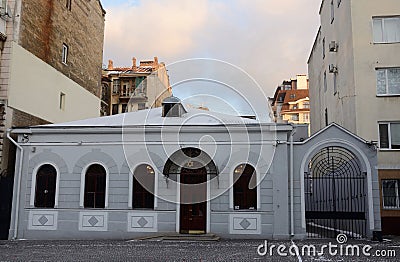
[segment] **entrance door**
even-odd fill
[[[182,168],[180,175],[181,175],[180,184],[181,189],[180,206],[180,233],[206,233],[207,202],[207,172],[204,167],[199,169],[192,169]]]

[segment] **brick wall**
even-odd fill
[[[25,127],[29,126],[40,125],[49,124],[49,122],[40,118],[34,116],[26,113],[19,110],[13,109],[12,112],[12,127]]]
[[[103,51],[104,33],[104,19],[105,13],[101,6],[99,0],[72,0],[71,11],[66,5],[67,0],[22,0],[20,32],[19,39],[19,44],[26,49],[67,76],[92,93],[99,97],[101,89],[101,72]],[[69,49],[67,65],[62,62],[62,49],[63,43],[67,45]]]

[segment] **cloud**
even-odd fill
[[[145,58],[151,58],[158,55],[170,58],[175,57],[179,57],[182,52],[189,52],[194,45],[193,40],[193,36],[204,24],[207,17],[207,9],[205,0],[198,0],[195,2],[187,0],[171,1],[166,1],[156,0],[154,1],[142,1],[140,5],[125,5],[115,6],[107,9],[106,24],[105,55],[114,60],[127,63],[134,56]]]
[[[132,57],[135,56],[139,59],[146,59],[158,56],[160,60],[169,64],[179,60],[197,57],[203,57],[219,59],[233,64],[245,70],[260,84],[267,95],[272,96],[275,88],[285,79],[293,78],[297,74],[307,73],[307,60],[319,23],[318,11],[321,0],[213,0],[145,0],[134,6],[106,6],[107,14],[106,18],[105,61],[110,58],[114,60],[114,64],[123,65],[129,65]],[[172,74],[171,81],[175,80]],[[250,89],[247,94],[252,94]]]

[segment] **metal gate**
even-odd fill
[[[305,212],[308,237],[327,238],[334,238],[340,233],[345,234],[351,238],[363,238],[366,234],[366,201],[367,197],[366,180],[366,173],[362,171],[358,159],[349,151],[340,147],[327,147],[318,152],[309,163],[308,169],[304,177],[306,208]]]

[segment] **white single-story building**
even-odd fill
[[[370,237],[376,231],[380,231],[379,191],[376,167],[376,147],[334,124],[309,138],[302,136],[301,128],[286,124],[266,123],[255,120],[194,109],[186,110],[177,99],[172,97],[165,100],[161,108],[66,123],[13,129],[11,133],[17,135],[17,154],[10,239],[127,239],[155,234],[170,233],[212,233],[229,238],[287,239],[291,237],[326,236],[343,232],[352,237]]]

